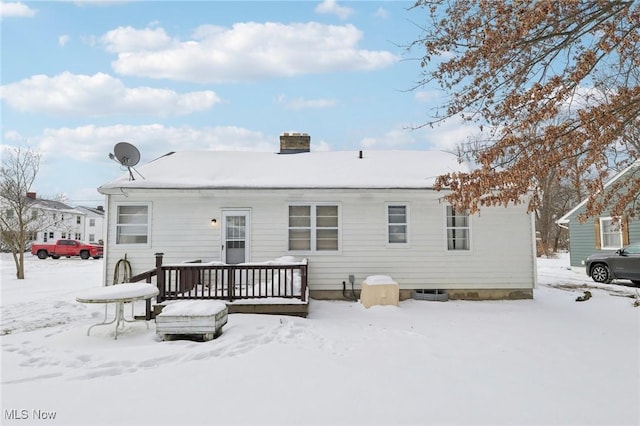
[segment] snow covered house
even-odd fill
[[[599,216],[583,222],[578,219],[585,212],[588,199],[585,199],[559,219],[555,223],[568,228],[569,234],[570,266],[575,267],[584,267],[585,260],[590,255],[601,251],[612,252],[634,242],[640,241],[640,219],[616,218],[606,211]],[[616,182],[621,181],[640,178],[640,160],[637,160],[624,170],[617,174],[604,185],[604,192],[605,196],[610,193]]]
[[[85,213],[60,201],[38,198],[36,192],[28,192],[26,195],[32,210],[41,218],[38,222],[41,228],[32,236],[34,242],[40,243],[53,242],[59,239],[69,239],[84,240],[85,236],[84,231],[84,224],[86,217]]]
[[[104,240],[103,236],[104,212],[103,206],[97,206],[96,208],[83,206],[77,206],[76,209],[84,213],[85,215],[83,236],[85,241],[91,243],[100,243]]]
[[[289,266],[304,262],[303,280],[311,298],[334,299],[350,293],[352,284],[356,294],[366,276],[387,275],[399,284],[401,299],[409,298],[414,289],[447,289],[450,298],[481,299],[532,298],[536,280],[534,222],[525,205],[484,209],[478,216],[455,210],[442,201],[443,193],[432,190],[436,175],[467,168],[453,155],[436,151],[399,151],[311,152],[309,135],[284,133],[280,138],[280,152],[173,152],[138,167],[136,175],[128,174],[97,188],[106,198],[105,281],[112,283],[117,262],[126,257],[135,275],[154,267],[154,254],[163,253],[161,262],[182,265],[189,261],[199,261],[196,282],[203,282],[204,266],[220,268],[224,265],[274,265],[284,256]],[[226,278],[247,281],[248,277],[227,271]],[[205,287],[211,288],[213,279],[209,278]],[[181,291],[197,291],[191,285]]]

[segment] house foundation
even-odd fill
[[[446,289],[450,300],[516,300],[533,299],[533,289]],[[352,294],[351,290],[347,290],[344,294],[342,290],[309,290],[310,298],[317,300],[348,300]],[[399,294],[400,301],[411,299],[413,289],[400,289]],[[360,290],[354,290],[356,299],[360,297]]]

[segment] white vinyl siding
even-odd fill
[[[447,250],[452,251],[466,251],[470,250],[470,230],[469,215],[467,211],[457,211],[451,206],[446,206],[446,226],[447,246]]]
[[[288,211],[288,251],[310,251],[314,252],[325,251],[339,251],[339,209],[337,205],[321,204],[310,204],[308,205],[290,205]]]
[[[423,189],[368,189],[362,190],[313,188],[305,191],[292,189],[192,190],[160,189],[109,195],[107,209],[109,239],[114,242],[118,205],[149,204],[150,228],[149,245],[124,245],[108,244],[105,248],[108,252],[104,269],[105,283],[112,283],[116,262],[126,256],[134,268],[134,273],[154,269],[156,252],[163,252],[165,263],[199,260],[205,262],[222,261],[223,226],[211,226],[211,218],[220,218],[226,209],[251,208],[250,258],[252,262],[263,262],[289,255],[298,260],[307,258],[309,262],[308,280],[311,290],[342,290],[342,283],[354,274],[356,287],[369,275],[388,275],[400,284],[402,289],[432,288],[443,289],[532,288],[535,274],[534,238],[531,215],[527,214],[526,204],[506,208],[484,207],[481,215],[470,218],[472,250],[456,252],[447,251],[445,209],[441,201],[442,193]],[[306,240],[311,246],[311,231],[317,237],[311,218],[317,213],[316,206],[337,206],[337,250],[289,250],[289,207],[308,206],[293,217],[309,217],[308,227],[301,219],[294,228],[308,231]],[[409,245],[400,250],[388,243],[387,205],[408,205]],[[465,255],[463,262],[452,253]]]
[[[622,235],[621,220],[610,217],[600,218],[600,236],[602,244],[602,249],[618,249],[623,246],[622,241]]]
[[[117,205],[117,211],[116,234],[116,244],[120,245],[135,244],[143,244],[145,245],[149,243],[150,217],[150,207],[147,203],[140,205]]]
[[[408,243],[408,228],[409,224],[408,215],[408,206],[405,204],[387,204],[387,243],[394,246],[405,245]]]

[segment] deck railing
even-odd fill
[[[231,265],[217,262],[204,263],[198,261],[170,264],[163,264],[163,253],[156,253],[156,268],[135,276],[131,278],[131,282],[144,280],[149,283],[154,275],[159,291],[157,298],[158,303],[168,300],[191,299],[216,299],[232,301],[241,299],[294,298],[306,301],[307,285],[307,259],[300,262],[272,262]]]

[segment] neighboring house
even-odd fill
[[[37,197],[35,192],[28,192],[27,197],[31,202],[33,208],[41,212],[41,216],[42,229],[38,231],[34,237],[34,242],[48,242],[55,241],[59,239],[69,239],[84,240],[85,213],[77,209],[59,201],[43,199]]]
[[[99,206],[96,208],[92,208],[83,206],[79,206],[75,208],[85,214],[83,237],[84,237],[83,241],[90,243],[100,243],[104,241],[103,229],[104,225],[104,214],[105,214],[103,206]]]
[[[579,221],[579,216],[585,213],[587,198],[565,215],[556,221],[560,226],[568,227],[569,234],[570,266],[575,267],[584,267],[585,259],[591,254],[602,251],[614,251],[627,245],[632,242],[640,241],[640,220],[630,220],[625,217],[619,218],[613,217],[607,212],[603,212],[599,217],[591,218],[584,222]],[[605,194],[616,181],[627,179],[640,179],[640,161],[636,161],[605,184],[604,188]]]
[[[310,152],[310,137],[305,134],[285,134],[280,137],[281,153],[200,151],[171,153],[138,167],[135,181],[129,174],[101,186],[98,191],[106,196],[105,283],[111,284],[118,261],[127,257],[135,275],[153,269],[157,252],[164,253],[164,262],[181,262],[199,259],[205,262],[235,264],[266,261],[286,256],[308,260],[308,288],[312,298],[341,298],[351,275],[357,292],[365,277],[386,274],[399,284],[402,298],[410,297],[411,289],[447,289],[451,298],[487,299],[532,298],[536,280],[534,222],[525,202],[517,206],[484,208],[478,216],[455,210],[441,200],[445,193],[432,190],[437,175],[466,169],[454,155],[433,151]]]

